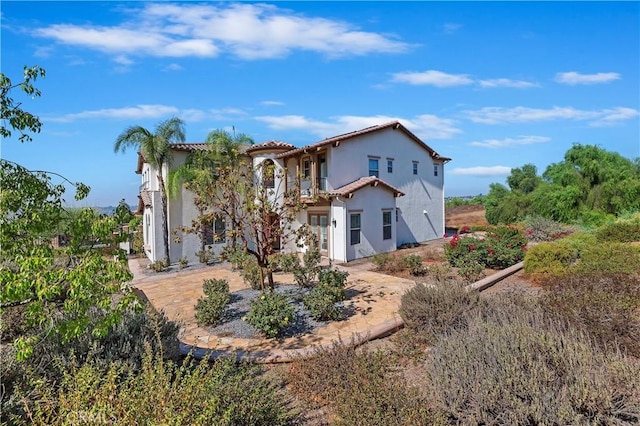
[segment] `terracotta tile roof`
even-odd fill
[[[139,200],[137,209],[136,214],[140,215],[144,213],[144,212],[145,207],[150,207],[152,206],[152,202],[151,195],[149,191],[143,190],[145,191],[141,191],[138,197]]]
[[[328,138],[316,143],[288,151],[275,157],[278,158],[284,158],[315,150],[324,146],[329,145],[337,146],[342,142],[366,134],[383,130],[389,128],[398,129],[402,131],[410,138],[427,150],[432,158],[441,160],[446,162],[452,160],[449,158],[441,156],[410,131],[398,121],[394,121],[369,127],[359,130],[351,132]]]
[[[291,150],[297,148],[292,145],[282,141],[274,140],[270,140],[265,142],[249,146],[245,152],[251,152],[259,150],[268,149],[281,150],[285,149],[286,150]]]
[[[207,150],[207,144],[205,143],[174,143],[176,144],[171,144],[171,148],[178,151],[187,151],[191,152],[196,150],[203,151]]]
[[[396,197],[405,195],[404,193],[395,187],[384,181],[374,176],[369,176],[367,177],[363,177],[355,181],[329,192],[329,196],[342,196],[351,197],[356,191],[365,187],[369,185],[374,187],[381,186],[392,191]]]

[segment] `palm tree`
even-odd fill
[[[237,168],[241,165],[243,148],[254,143],[252,138],[244,134],[231,134],[224,130],[214,130],[208,134],[206,139],[207,149],[194,151],[190,153],[184,164],[171,171],[169,175],[168,190],[171,197],[177,195],[183,186],[195,194],[194,202],[199,213],[199,228],[194,231],[200,235],[202,252],[204,252],[205,240],[205,227],[209,226],[215,217],[215,213],[209,209],[215,188],[217,174],[215,170],[224,167]],[[235,247],[235,238],[231,244]],[[234,223],[234,218],[229,219]]]
[[[185,141],[185,127],[184,123],[181,119],[174,117],[158,124],[155,129],[155,134],[140,126],[131,126],[124,130],[117,138],[113,148],[115,152],[123,152],[130,147],[137,147],[140,153],[143,157],[157,172],[157,177],[161,193],[162,211],[162,229],[165,254],[165,265],[170,265],[169,239],[167,203],[167,193],[162,172],[165,165],[170,167],[173,157],[171,147],[171,143],[181,143]]]

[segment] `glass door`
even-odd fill
[[[328,227],[329,223],[327,214],[309,214],[309,223],[312,232],[317,238],[320,252],[324,255],[328,255]]]

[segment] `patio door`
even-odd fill
[[[327,256],[328,254],[328,229],[329,223],[328,218],[328,214],[313,214],[309,213],[309,224],[311,228],[312,233],[317,237],[319,248],[321,254]]]

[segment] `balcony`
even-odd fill
[[[314,185],[312,185],[313,180],[306,178],[300,179],[300,193],[301,197],[310,197],[321,194],[327,191],[327,178],[317,178]]]

